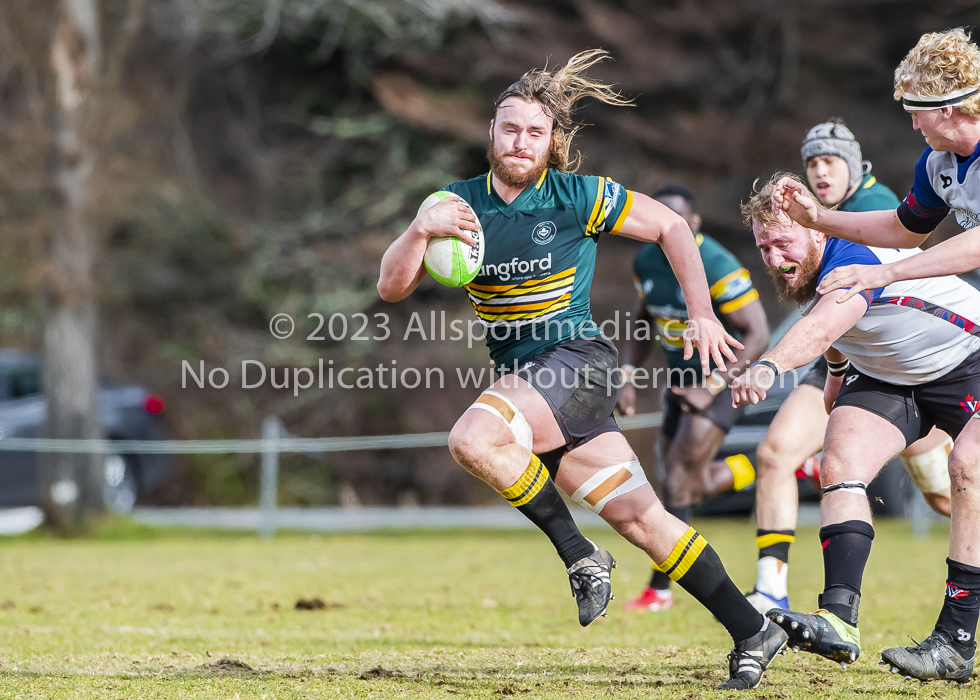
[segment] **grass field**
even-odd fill
[[[547,541],[537,532],[398,533],[333,536],[285,535],[270,541],[236,535],[150,532],[122,527],[94,540],[68,542],[39,536],[0,540],[0,698],[438,698],[520,696],[528,698],[695,698],[717,696],[711,689],[726,677],[728,639],[722,627],[683,591],[673,610],[664,613],[624,614],[619,605],[639,590],[650,569],[643,556],[607,529],[587,533],[615,554],[621,564],[612,577],[616,594],[609,617],[581,630],[562,566]],[[977,697],[976,682],[961,691],[954,686],[908,684],[876,665],[878,650],[927,635],[942,601],[948,528],[935,526],[929,539],[913,539],[908,523],[881,521],[866,576],[861,621],[864,656],[846,671],[824,659],[803,655],[778,657],[755,698]],[[737,585],[750,588],[755,576],[754,528],[746,521],[709,521],[694,523],[720,553]],[[803,528],[791,555],[790,590],[795,607],[812,609],[823,581],[816,528]],[[321,610],[295,610],[297,600],[317,598],[326,604]]]

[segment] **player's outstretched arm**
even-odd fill
[[[691,359],[695,345],[699,350],[703,373],[708,375],[711,358],[722,371],[727,371],[726,360],[735,363],[737,359],[729,346],[743,350],[742,344],[725,331],[713,312],[705,271],[693,234],[684,219],[664,205],[643,194],[634,192],[632,208],[619,231],[621,235],[647,242],[658,242],[663,249],[685,297],[689,316],[689,331],[684,334],[684,359]]]
[[[969,230],[953,238],[938,244],[921,253],[889,264],[875,265],[851,265],[833,269],[821,282],[817,291],[823,294],[839,289],[847,288],[840,301],[845,301],[864,290],[883,287],[892,282],[967,273],[980,267],[980,228]]]
[[[382,259],[379,281],[377,287],[380,295],[385,301],[397,302],[410,295],[417,287],[427,273],[423,264],[423,259],[428,241],[432,237],[454,236],[471,246],[476,243],[466,232],[478,230],[475,214],[454,195],[420,213],[406,230],[389,246]]]
[[[867,312],[868,304],[863,297],[856,297],[838,305],[837,298],[843,295],[843,291],[836,291],[822,297],[808,315],[792,326],[772,350],[765,354],[765,359],[774,363],[784,372],[807,364],[828,350],[833,342],[854,325]],[[734,406],[741,404],[755,404],[764,399],[774,380],[774,375],[765,365],[755,365],[731,384]]]
[[[862,212],[848,212],[825,209],[817,203],[808,190],[799,183],[784,177],[777,184],[773,191],[774,209],[780,209],[792,219],[804,227],[821,231],[832,236],[860,244],[874,247],[911,248],[919,246],[929,235],[915,233],[905,228],[899,219],[896,210],[889,210]]]

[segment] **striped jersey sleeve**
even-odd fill
[[[626,219],[633,204],[633,193],[609,178],[603,177],[587,177],[582,179],[590,189],[589,196],[589,208],[586,229],[586,236],[597,236],[602,233],[606,232],[614,234],[618,233]]]
[[[750,274],[733,255],[711,239],[706,239],[702,246],[702,255],[708,280],[710,295],[713,303],[721,314],[731,313],[758,299],[759,295],[752,282]]]

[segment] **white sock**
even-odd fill
[[[770,555],[759,559],[757,563],[757,575],[756,590],[764,593],[774,599],[780,599],[788,596],[788,564]]]

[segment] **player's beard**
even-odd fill
[[[535,184],[547,167],[549,153],[539,156],[530,169],[524,171],[514,168],[508,168],[503,159],[510,153],[497,153],[492,138],[486,151],[492,174],[506,186],[517,189],[523,189],[531,185]]]
[[[815,297],[819,281],[818,274],[822,262],[819,247],[811,241],[805,259],[798,264],[798,274],[797,283],[793,286],[777,269],[767,265],[766,269],[773,281],[780,299],[799,305],[805,304]]]

